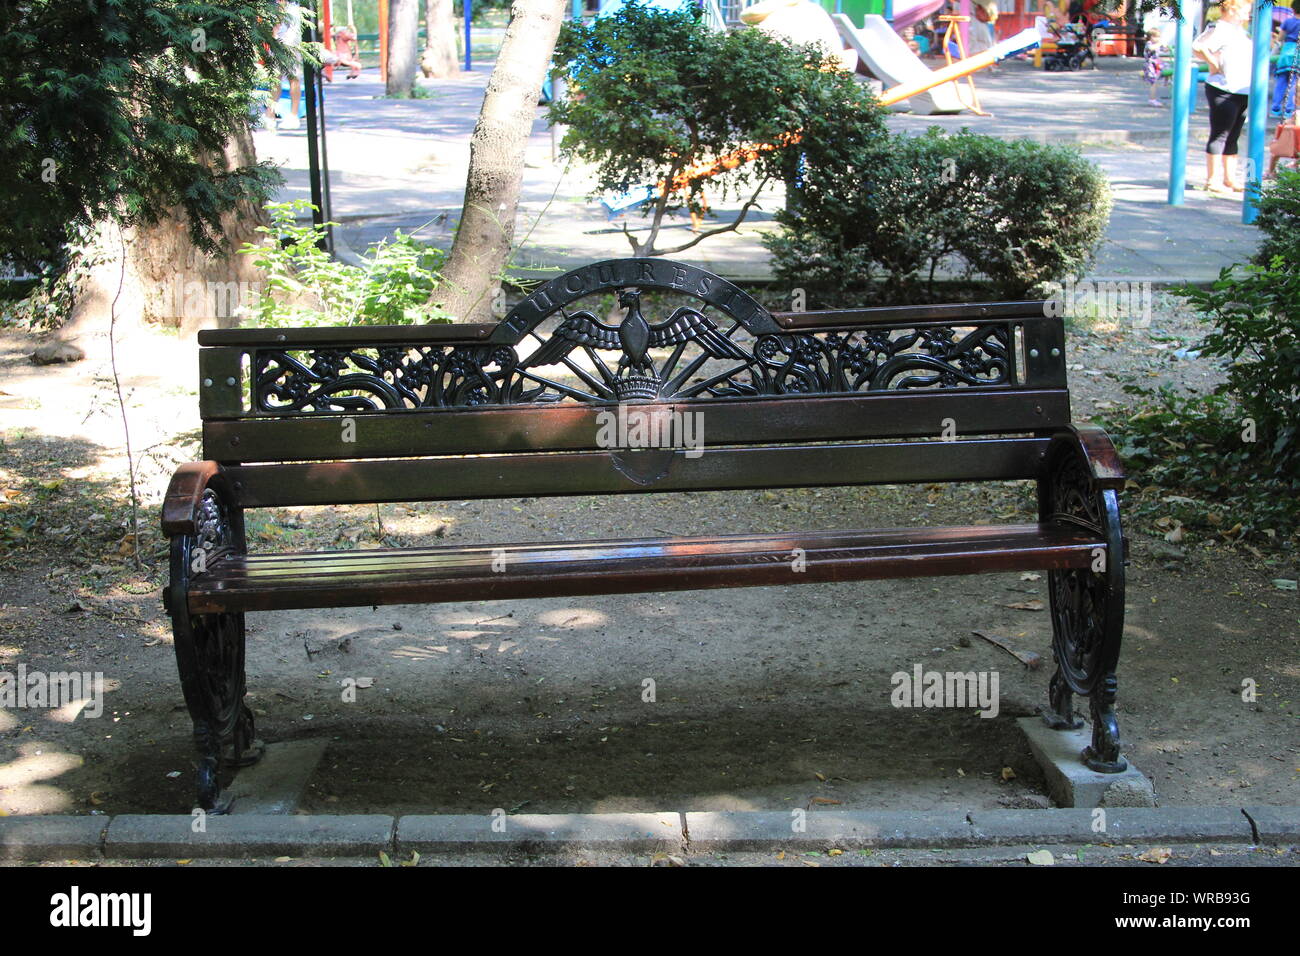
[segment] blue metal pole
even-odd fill
[[[894,5],[893,0],[884,0],[883,8],[882,12],[885,19],[892,24],[894,17]],[[840,5],[839,0],[837,0],[837,13]]]
[[[467,72],[472,70],[471,26],[472,14],[472,0],[463,0],[464,8],[463,7],[465,39],[465,64],[464,68]]]
[[[1169,183],[1167,203],[1175,206],[1184,204],[1188,143],[1189,111],[1193,89],[1191,51],[1192,39],[1191,4],[1184,3],[1176,23],[1175,56],[1173,75],[1173,93]]]
[[[1248,161],[1246,169],[1246,189],[1243,201],[1242,220],[1244,224],[1252,224],[1258,216],[1258,199],[1263,177],[1266,148],[1270,43],[1273,28],[1272,3],[1266,0],[1256,5],[1252,27],[1253,51],[1252,76],[1248,107]]]
[[[573,0],[571,8],[571,19],[576,22],[580,22],[583,18],[584,6],[583,0]]]

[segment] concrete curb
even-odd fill
[[[1118,807],[1105,809],[1008,810],[976,812],[969,815],[976,843],[996,845],[1096,843],[1255,843],[1250,822],[1238,808],[1160,808]]]
[[[105,857],[133,859],[159,857],[206,858],[234,858],[276,856],[320,857],[325,856],[369,856],[392,847],[395,819],[386,815],[350,815],[326,816],[250,814],[196,817],[185,815],[128,815],[115,817],[109,822],[103,848]]]
[[[52,816],[0,817],[0,861],[35,861],[99,857],[103,845],[104,833],[110,822],[108,818],[96,816]]]
[[[576,845],[594,849],[615,849],[630,852],[681,852],[685,844],[680,813],[612,813],[608,814],[540,815],[426,815],[401,817],[397,825],[396,852],[404,857],[414,851],[498,851],[502,848],[536,850],[571,848]]]
[[[418,852],[541,853],[601,849],[631,853],[874,848],[938,848],[1052,845],[1232,843],[1246,845],[1290,845],[1300,843],[1300,807],[1196,808],[1192,807],[1018,810],[931,813],[910,811],[753,811],[522,815],[321,815],[263,814],[206,816],[198,833],[191,815],[36,816],[0,818],[0,862],[76,859],[375,857],[381,851],[403,857]]]
[[[913,811],[805,811],[796,809],[788,812],[748,812],[736,811],[689,813],[685,815],[690,847],[701,851],[791,849],[886,847],[954,847],[967,845],[974,835],[965,816],[957,814],[935,814]]]
[[[1243,814],[1250,822],[1256,833],[1254,841],[1261,844],[1274,845],[1300,843],[1300,814],[1296,808],[1261,806],[1243,808]]]

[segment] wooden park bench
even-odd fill
[[[658,259],[626,259],[581,267],[541,285],[497,324],[204,331],[199,336],[204,461],[182,465],[166,494],[161,525],[171,540],[171,577],[164,599],[172,617],[180,676],[198,745],[199,805],[216,806],[224,767],[247,759],[254,717],[244,703],[244,615],[256,611],[589,595],[1037,570],[1048,572],[1056,662],[1045,719],[1055,728],[1079,728],[1072,695],[1089,696],[1093,732],[1082,759],[1097,771],[1124,770],[1113,704],[1124,607],[1124,547],[1116,495],[1124,481],[1114,448],[1100,429],[1071,425],[1062,321],[1051,303],[1034,301],[773,314],[730,282],[688,265]],[[798,533],[717,535],[280,553],[248,552],[242,519],[246,509],[288,506],[998,480],[1036,479],[1040,519],[1036,523],[910,528],[809,528]],[[703,447],[688,442],[689,422],[703,425]]]

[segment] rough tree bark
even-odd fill
[[[426,0],[426,41],[420,64],[422,71],[427,78],[443,78],[457,74],[459,70],[459,59],[456,35],[456,25],[452,13],[452,0]]]
[[[387,0],[389,4],[389,45],[386,96],[406,99],[412,95],[418,64],[417,46],[419,19],[419,0]]]
[[[504,41],[489,83],[473,135],[463,209],[450,256],[434,299],[460,322],[488,321],[494,296],[512,244],[527,143],[536,114],[539,96],[567,0],[515,0]]]
[[[244,204],[223,216],[224,256],[210,256],[193,245],[182,209],[152,225],[123,230],[111,223],[101,223],[89,252],[91,264],[87,276],[79,282],[71,313],[54,338],[38,347],[31,358],[40,364],[83,359],[87,348],[106,345],[112,304],[121,283],[117,306],[119,337],[146,322],[179,328],[183,334],[192,334],[200,328],[234,327],[240,321],[239,306],[248,304],[266,278],[249,257],[235,254],[242,243],[264,241],[257,228],[270,222],[258,206]],[[216,160],[229,170],[257,162],[251,134],[245,128],[231,138],[224,155]]]

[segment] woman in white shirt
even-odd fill
[[[1238,140],[1245,118],[1252,71],[1253,44],[1243,25],[1248,20],[1251,10],[1250,0],[1223,0],[1220,19],[1198,37],[1192,47],[1194,55],[1205,61],[1211,70],[1205,85],[1209,105],[1210,135],[1206,148],[1207,160],[1206,190],[1243,192],[1244,188],[1237,168]]]

